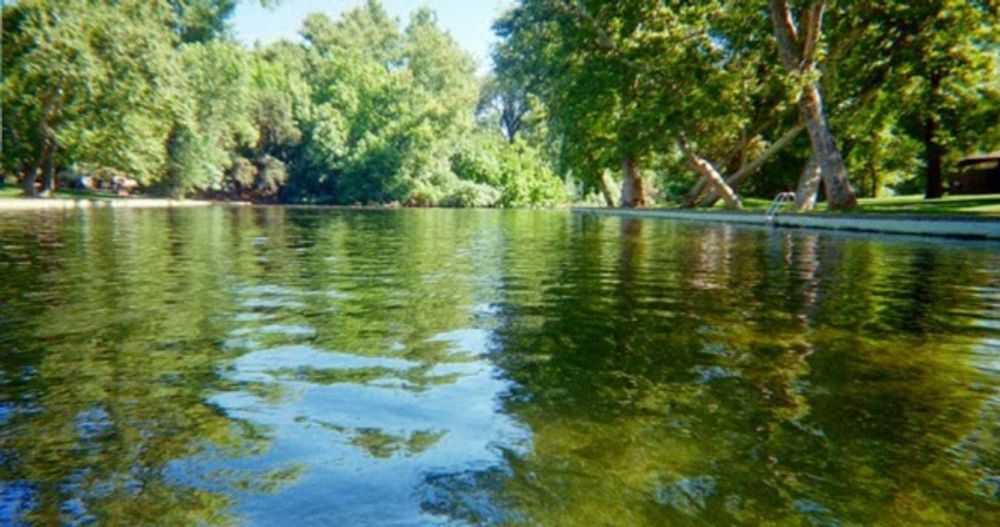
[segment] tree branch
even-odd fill
[[[704,177],[715,189],[713,193],[719,195],[726,202],[726,206],[731,209],[740,209],[742,205],[739,198],[710,162],[696,154],[682,133],[678,138],[678,142],[688,161],[689,166]]]
[[[816,0],[810,8],[808,17],[806,21],[806,33],[801,60],[803,69],[807,68],[812,63],[815,52],[821,31],[822,22],[825,6],[825,0]]]
[[[777,42],[782,61],[789,70],[795,70],[801,61],[798,49],[798,34],[787,0],[768,0],[769,8]]]

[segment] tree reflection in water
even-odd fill
[[[427,477],[431,497],[424,506],[474,523],[528,525],[799,524],[991,524],[1000,512],[1000,476],[997,311],[1000,261],[996,252],[924,243],[836,236],[580,217],[577,238],[549,248],[547,260],[511,246],[508,260],[534,259],[538,263],[535,288],[510,287],[500,310],[494,358],[516,387],[503,400],[503,410],[531,428],[532,440],[523,453],[508,451],[506,468]],[[527,277],[506,275],[508,286]]]
[[[407,211],[364,212],[216,208],[178,211],[99,210],[0,217],[0,482],[0,519],[44,524],[73,523],[177,525],[243,523],[570,525],[757,524],[993,524],[998,514],[1000,471],[1000,255],[995,246],[582,217],[559,212]]]

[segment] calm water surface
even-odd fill
[[[0,215],[0,524],[7,525],[668,525],[997,525],[1000,518],[1000,245],[985,243],[863,237],[570,215],[562,212],[404,211],[366,212],[212,208],[195,210],[94,210]]]

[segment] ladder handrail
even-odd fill
[[[793,202],[795,198],[795,193],[791,192],[782,192],[775,196],[766,212],[765,217],[765,222],[773,222],[778,213],[781,206],[788,202]]]

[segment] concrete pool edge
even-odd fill
[[[571,207],[571,213],[651,218],[720,223],[736,223],[753,225],[863,232],[952,237],[974,239],[1000,240],[1000,218],[945,216],[940,217],[907,215],[869,214],[797,214],[789,213],[779,214],[770,222],[762,212],[717,212],[658,209],[632,209],[585,207]]]

